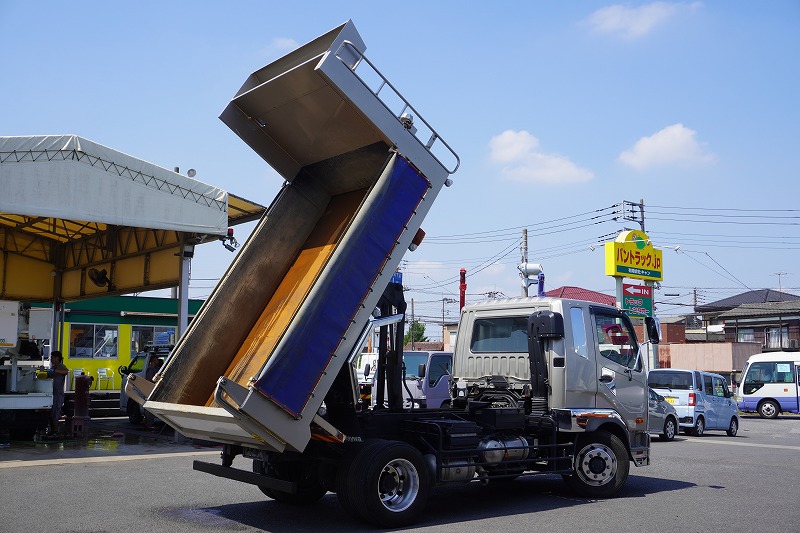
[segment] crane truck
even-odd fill
[[[514,332],[526,346],[516,362],[530,366],[530,383],[509,399],[499,379],[490,377],[491,389],[479,394],[467,388],[460,408],[416,409],[404,407],[402,341],[406,305],[401,284],[391,281],[405,253],[421,244],[423,219],[461,162],[455,152],[364,54],[366,47],[351,20],[251,74],[219,117],[285,179],[284,185],[153,381],[129,374],[125,392],[184,436],[222,443],[220,462],[194,461],[195,470],[257,486],[269,498],[291,504],[310,504],[332,491],[351,516],[384,527],[400,527],[420,519],[432,487],[449,483],[482,482],[541,473],[564,475],[571,487],[587,496],[611,496],[624,484],[629,463],[649,464],[645,392],[636,361],[633,373],[590,367],[597,356],[593,350],[575,352],[577,339],[590,340],[590,304],[544,299],[535,303]],[[373,407],[360,397],[355,362],[367,337],[379,330]],[[628,411],[609,398],[614,384]],[[584,357],[577,376],[569,377],[575,357]],[[575,308],[585,311],[585,321],[571,320]],[[638,349],[631,330],[630,350]]]

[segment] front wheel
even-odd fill
[[[339,473],[337,481],[337,495],[345,509],[366,521],[382,527],[393,528],[402,527],[413,523],[425,507],[430,487],[428,472],[422,454],[412,446],[400,441],[368,441],[355,455]]]
[[[611,497],[619,491],[627,479],[629,471],[629,461],[626,447],[618,437],[605,431],[598,431],[594,433],[587,433],[578,438],[576,445],[576,452],[573,465],[574,473],[563,478],[571,490],[582,496],[589,498],[604,498]]]
[[[738,431],[738,421],[736,417],[732,417],[727,433],[728,436],[734,437],[737,435]]]
[[[139,405],[138,403],[131,399],[129,399],[127,404],[127,408],[126,410],[130,423],[134,425],[138,425],[142,423],[144,419]]]
[[[677,431],[677,423],[672,417],[668,417],[664,424],[663,432],[659,436],[662,441],[670,441],[674,439],[676,435]]]
[[[764,400],[758,407],[758,412],[761,417],[767,419],[776,419],[780,410],[777,404],[770,400]]]

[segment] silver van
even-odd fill
[[[740,421],[735,401],[724,377],[718,374],[695,370],[664,368],[649,371],[648,385],[675,407],[679,418],[679,427],[687,434],[702,436],[706,430],[725,430],[729,436],[736,436]]]

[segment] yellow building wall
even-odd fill
[[[74,372],[81,369],[85,375],[94,377],[90,390],[120,390],[122,377],[118,370],[119,366],[128,366],[133,356],[131,349],[132,324],[118,324],[117,351],[117,358],[88,358],[82,357],[70,358],[71,323],[65,321],[62,336],[63,341],[60,349],[64,357],[64,363],[70,371],[69,389],[74,391]],[[101,384],[97,374],[99,368],[105,368],[111,372],[112,381],[104,380]]]

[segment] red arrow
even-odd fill
[[[637,295],[645,297],[650,298],[652,294],[652,291],[650,287],[641,285],[624,285],[623,292],[633,295]]]

